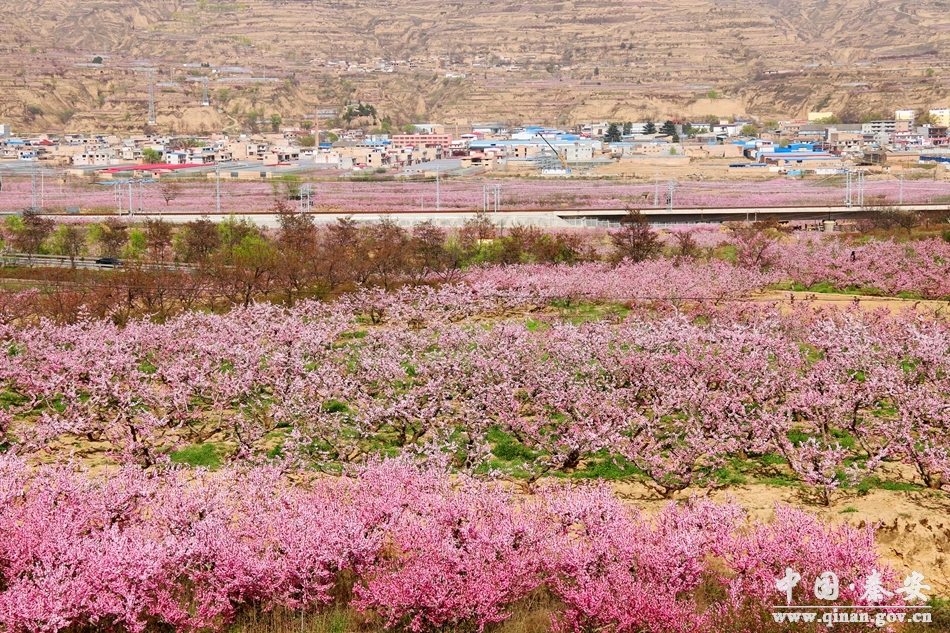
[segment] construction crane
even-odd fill
[[[560,155],[560,154],[553,146],[543,135],[540,131],[536,134],[545,142],[555,155],[561,163],[562,165],[564,175],[568,175],[572,172],[568,166],[566,159]]]

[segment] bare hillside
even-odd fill
[[[854,117],[900,107],[946,105],[950,75],[950,1],[939,0],[914,3],[891,0],[798,1],[616,0],[539,1],[522,4],[488,0],[437,2],[430,0],[338,1],[314,0],[38,0],[25,9],[22,2],[0,0],[0,118],[22,127],[76,130],[141,128],[145,123],[148,99],[147,68],[155,69],[154,90],[159,129],[188,131],[251,127],[277,113],[287,122],[305,122],[317,110],[340,110],[349,100],[369,103],[396,125],[422,120],[566,123],[597,119],[633,120],[648,117],[753,114],[764,117],[798,116],[816,108]],[[208,81],[211,105],[202,107],[204,78]]]

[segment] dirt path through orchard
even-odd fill
[[[752,296],[753,300],[764,303],[775,303],[781,306],[789,306],[796,303],[806,302],[815,306],[830,306],[843,307],[856,302],[861,308],[869,310],[884,308],[894,313],[910,309],[914,309],[924,313],[950,314],[950,301],[908,299],[893,297],[884,297],[838,293],[823,293],[792,291],[770,291]]]

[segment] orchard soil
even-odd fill
[[[885,309],[893,314],[908,309],[913,309],[923,313],[934,314],[942,314],[950,312],[950,302],[937,300],[925,300],[894,297],[888,297],[835,293],[820,293],[804,291],[771,291],[752,297],[752,300],[764,303],[773,303],[784,307],[805,301],[815,306],[829,306],[844,307],[855,302],[862,308],[868,310]]]
[[[916,571],[924,574],[933,595],[950,596],[950,497],[944,492],[916,486],[911,489],[887,489],[849,490],[839,495],[827,507],[810,503],[799,486],[750,481],[716,488],[689,488],[677,494],[675,500],[702,495],[718,503],[733,500],[742,505],[752,519],[767,519],[772,515],[775,504],[786,504],[804,508],[831,523],[848,523],[854,526],[875,525],[879,553],[902,577]],[[304,614],[281,611],[264,612],[254,611],[242,614],[230,628],[229,633],[352,633],[382,630],[382,625],[342,605],[320,613]],[[805,301],[815,305],[841,306],[856,302],[863,310],[884,309],[894,313],[909,309],[931,314],[950,310],[949,302],[834,293],[776,291],[751,296],[750,301],[788,306]],[[551,631],[550,613],[554,610],[552,598],[540,590],[516,604],[507,620],[489,628],[491,633],[538,633]],[[611,482],[616,497],[649,515],[657,513],[671,501],[659,498],[646,484],[625,479]],[[84,441],[61,447],[93,468],[109,468],[102,455],[103,447]],[[914,480],[911,472],[898,472],[901,466],[891,465],[892,474],[905,481]],[[344,595],[338,603],[345,604]],[[932,630],[943,630],[937,625]]]

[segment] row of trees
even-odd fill
[[[679,142],[679,137],[675,123],[670,120],[665,121],[658,130],[655,123],[651,120],[648,120],[643,131],[644,134],[661,134],[672,137],[673,142]],[[623,136],[628,136],[632,134],[632,122],[626,122],[621,125],[615,123],[611,123],[604,137],[605,142],[620,142]],[[684,128],[684,133],[688,134],[691,132]]]
[[[369,224],[346,218],[325,226],[316,225],[312,216],[288,211],[279,203],[279,228],[266,230],[246,221],[229,218],[217,223],[203,217],[178,226],[157,218],[135,226],[116,218],[90,225],[56,224],[48,217],[28,212],[8,222],[5,232],[9,248],[27,254],[49,253],[69,257],[74,269],[40,269],[18,274],[35,280],[30,283],[50,292],[49,315],[71,322],[81,309],[122,319],[143,311],[163,317],[176,311],[201,306],[211,310],[268,299],[291,303],[302,297],[322,297],[362,286],[379,286],[389,290],[406,283],[428,283],[456,279],[467,266],[486,263],[569,262],[601,258],[604,245],[585,239],[580,233],[553,233],[533,227],[514,227],[502,231],[486,217],[475,218],[453,232],[428,222],[406,229],[389,219]],[[636,236],[618,240],[615,257],[655,255],[660,241],[645,223],[637,223]],[[113,280],[106,282],[101,273],[76,269],[76,260],[88,254],[122,258],[123,268],[110,273]]]
[[[376,223],[360,223],[348,218],[326,226],[318,226],[312,216],[294,212],[278,199],[279,229],[268,231],[248,221],[231,217],[217,223],[204,217],[179,225],[151,217],[138,226],[115,217],[90,225],[56,223],[50,218],[31,211],[8,218],[4,233],[9,247],[18,252],[30,254],[53,254],[69,257],[74,265],[76,258],[93,255],[159,262],[171,261],[201,265],[212,263],[233,264],[242,257],[270,257],[271,252],[280,251],[284,257],[304,261],[326,259],[331,255],[352,272],[352,282],[365,283],[375,275],[383,285],[389,285],[394,272],[422,275],[443,272],[476,263],[568,262],[595,259],[605,255],[578,233],[559,233],[526,226],[515,226],[505,230],[495,225],[487,215],[480,215],[466,222],[460,230],[451,232],[429,221],[407,230],[388,218]],[[639,211],[631,211],[621,222],[622,229],[611,236],[614,257],[641,261],[661,252],[661,240]]]
[[[545,302],[543,289],[498,291],[494,284],[474,283],[387,293],[367,290],[332,303],[302,302],[289,310],[265,304],[223,315],[189,313],[160,324],[144,321],[120,327],[100,321],[4,328],[0,378],[13,422],[5,432],[0,416],[0,448],[23,453],[52,450],[76,436],[95,442],[117,460],[152,467],[172,450],[216,438],[235,459],[264,459],[278,444],[280,456],[294,463],[335,471],[343,464],[392,453],[442,455],[463,470],[506,473],[529,487],[541,477],[560,471],[566,474],[604,458],[666,498],[691,486],[718,486],[730,477],[720,469],[751,459],[759,473],[787,473],[824,505],[845,490],[902,463],[924,484],[937,490],[950,481],[950,419],[945,402],[950,391],[950,331],[945,322],[912,313],[895,316],[857,310],[796,306],[786,315],[777,308],[731,303],[717,307],[699,297],[674,314],[675,298],[654,289],[653,306],[620,323],[609,317],[576,325],[536,314],[534,323],[496,318],[490,327],[473,327],[463,310],[476,317],[525,312]],[[612,297],[624,296],[626,281],[642,289],[650,264],[587,272],[592,287],[615,280]],[[684,292],[707,293],[708,278],[699,270],[675,284]],[[571,292],[566,276],[554,291]]]
[[[11,633],[94,630],[207,632],[229,630],[239,614],[290,611],[295,622],[284,630],[303,630],[305,620],[336,618],[335,610],[349,611],[364,629],[421,632],[490,630],[525,604],[548,600],[547,617],[566,633],[608,630],[626,633],[733,633],[770,630],[770,607],[778,598],[775,582],[789,566],[801,575],[793,599],[811,605],[816,583],[831,572],[841,585],[839,604],[872,604],[870,572],[880,586],[896,590],[886,602],[895,605],[914,600],[874,550],[873,528],[834,527],[805,512],[779,507],[772,522],[752,522],[734,502],[721,505],[701,500],[668,507],[650,519],[601,488],[552,485],[542,496],[515,497],[497,485],[390,462],[365,467],[344,478],[325,478],[303,484],[284,482],[267,468],[227,469],[223,473],[122,470],[109,477],[0,456],[0,472],[6,485],[0,491],[0,627]],[[795,629],[814,633],[822,624]]]
[[[7,246],[22,253],[53,253],[76,259],[90,253],[123,258],[122,268],[106,273],[77,269],[20,269],[17,283],[45,291],[35,312],[69,322],[83,312],[122,320],[141,313],[165,317],[180,310],[199,307],[213,311],[265,299],[290,304],[301,298],[334,296],[357,287],[377,286],[389,290],[405,285],[431,284],[461,279],[472,266],[588,262],[644,262],[666,254],[674,256],[671,264],[676,271],[685,259],[728,257],[744,272],[768,271],[775,281],[788,280],[808,286],[825,280],[843,288],[867,287],[888,293],[909,292],[931,298],[947,296],[944,266],[948,244],[940,239],[915,242],[913,249],[885,242],[845,244],[838,241],[802,246],[784,236],[776,221],[734,226],[729,235],[696,229],[657,234],[638,211],[630,211],[619,228],[608,231],[547,231],[533,227],[498,228],[486,214],[474,218],[452,231],[427,222],[408,229],[389,219],[368,224],[344,218],[328,225],[316,225],[312,216],[281,210],[277,229],[267,230],[246,221],[229,218],[217,224],[204,217],[178,226],[155,218],[134,226],[115,218],[93,225],[62,224],[58,226],[47,217],[29,213],[7,222]],[[899,210],[874,215],[873,225],[899,226],[909,231],[916,219]]]

